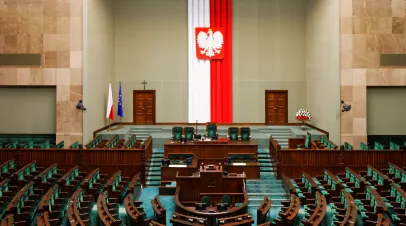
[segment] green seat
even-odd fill
[[[252,139],[250,137],[250,128],[248,127],[241,127],[240,131],[241,135],[241,140],[248,140]]]
[[[211,201],[209,196],[203,196],[201,199],[201,203],[205,203],[207,207],[210,207],[211,205]]]
[[[211,123],[209,124],[207,124],[206,127],[206,136],[210,138],[212,138],[218,136],[217,131],[217,124]]]
[[[369,150],[369,146],[366,144],[362,142],[360,142],[360,150]]]
[[[229,126],[228,131],[229,140],[238,140],[238,128],[236,127],[230,127]]]
[[[344,150],[353,150],[352,144],[351,146],[349,143],[345,142],[344,145]]]
[[[181,139],[182,135],[182,127],[173,127],[172,132],[172,140],[180,141],[179,140]]]
[[[390,142],[390,150],[400,150],[400,145],[397,144],[393,142]]]
[[[229,206],[231,206],[232,202],[231,201],[231,197],[228,195],[224,195],[222,198],[221,202],[224,203],[225,203]]]
[[[184,130],[185,139],[189,141],[189,140],[193,140],[194,130],[194,128],[192,127],[185,127]]]
[[[307,132],[305,139],[305,143],[303,144],[298,145],[298,149],[304,148],[305,149],[310,149],[311,137],[312,136],[308,133]]]

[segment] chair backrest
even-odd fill
[[[206,125],[206,129],[207,135],[208,137],[212,137],[216,136],[217,130],[217,124],[211,123],[210,123]]]
[[[185,139],[188,140],[193,140],[194,128],[192,127],[185,127],[184,129]]]
[[[344,145],[344,150],[353,150],[352,144],[351,146],[349,143],[345,142]]]
[[[228,195],[224,195],[222,198],[221,202],[223,203],[227,203],[230,207],[232,203],[231,202],[231,197]]]
[[[211,205],[211,201],[209,196],[203,196],[201,199],[201,203],[205,203],[207,207],[210,207]]]
[[[369,150],[369,149],[368,145],[362,142],[360,142],[360,150]]]
[[[304,147],[306,148],[310,148],[311,136],[308,132],[306,135]]]
[[[390,142],[390,150],[400,150],[400,145],[397,144],[393,142]]]
[[[228,132],[230,139],[231,140],[238,140],[238,127],[229,127]]]
[[[180,140],[182,136],[182,127],[173,127],[172,132],[173,138],[172,136],[173,140]]]
[[[241,140],[249,140],[250,134],[250,128],[248,127],[241,127],[240,132],[241,130]]]

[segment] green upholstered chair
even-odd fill
[[[229,127],[228,130],[228,139],[231,140],[238,140],[238,135],[239,131],[238,127]]]
[[[305,143],[303,144],[298,145],[298,149],[310,149],[311,145],[310,146],[311,140],[311,134],[307,132],[306,136],[305,137]]]
[[[221,203],[225,203],[229,206],[231,206],[232,202],[231,201],[231,197],[228,195],[224,195],[222,198]]]
[[[390,150],[400,150],[400,145],[397,144],[393,142],[390,142]]]
[[[241,140],[251,140],[250,133],[250,128],[248,127],[242,127],[240,128]]]
[[[179,140],[181,139],[182,135],[182,127],[173,127],[172,130],[172,140],[180,141]]]
[[[205,203],[207,207],[210,207],[211,205],[211,201],[209,196],[203,196],[201,199],[201,203]]]
[[[344,150],[353,150],[352,144],[351,146],[349,143],[345,142],[344,145]]]
[[[218,136],[217,131],[217,124],[213,123],[209,123],[207,124],[206,125],[206,136],[210,138],[216,137]]]
[[[360,150],[369,150],[369,146],[366,144],[362,142],[360,142]]]
[[[186,140],[193,140],[194,130],[194,128],[192,127],[185,127],[184,130],[184,135]]]

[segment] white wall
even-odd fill
[[[119,81],[122,81],[124,116],[123,122],[133,122],[133,90],[143,90],[142,80],[147,80],[146,89],[156,90],[156,122],[188,122],[188,116],[188,88],[187,77],[188,67],[187,49],[188,45],[187,38],[187,0],[117,0],[114,6],[115,17],[114,30],[115,38],[114,42],[115,52],[114,56],[115,74],[115,82],[114,89],[117,90]]]
[[[265,90],[288,90],[288,122],[295,122],[295,111],[306,106],[305,48],[306,26],[305,1],[297,0],[233,0],[233,7],[233,104],[234,122],[242,122],[265,123]]]
[[[313,117],[312,124],[329,132],[331,140],[336,144],[340,144],[340,88],[339,45],[339,0],[307,0],[306,4],[306,65],[307,109],[312,113]]]
[[[87,109],[84,113],[83,140],[85,144],[91,140],[93,135],[93,131],[98,129],[108,124],[106,117],[107,100],[108,92],[108,82],[114,83],[114,9],[113,11],[114,1],[110,0],[89,0],[84,2],[84,8],[84,40],[83,42],[84,46],[83,97],[84,104]]]

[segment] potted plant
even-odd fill
[[[306,122],[310,121],[312,117],[310,112],[305,109],[300,109],[296,114],[296,118],[297,120],[302,122],[302,124],[301,128],[304,130],[306,129],[305,124]]]

